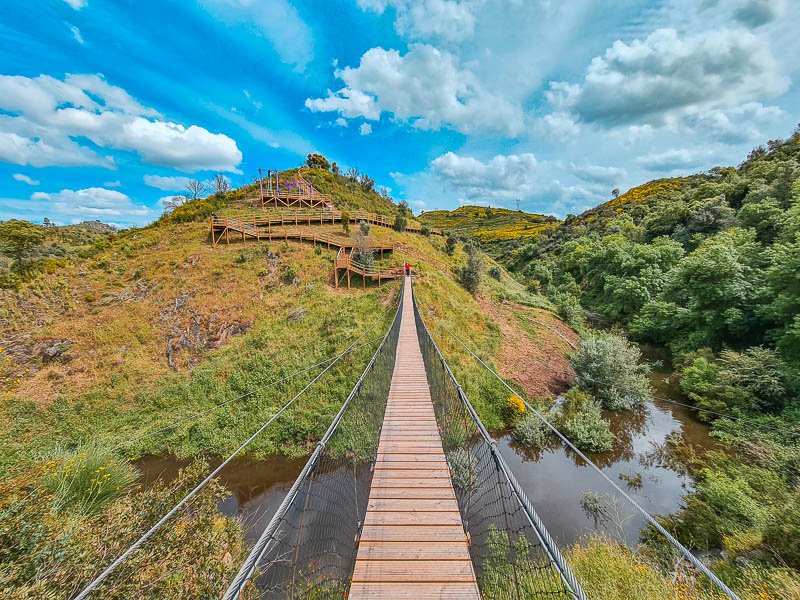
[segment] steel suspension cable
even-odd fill
[[[303,394],[328,371],[346,354],[353,350],[360,340],[376,327],[378,323],[376,322],[359,336],[348,349],[327,366],[308,383],[302,390],[286,403],[275,413],[225,460],[216,468],[146,532],[118,557],[99,575],[82,590],[73,600],[84,600],[95,589],[121,564],[132,554],[137,550],[174,515],[206,486],[215,476],[282,414]]]
[[[403,293],[401,288],[400,299],[392,325],[387,331],[372,358],[319,442],[279,507],[253,547],[223,596],[223,600],[238,600],[244,587],[252,576],[257,566],[269,548],[280,522],[285,516],[297,495],[301,485],[313,470],[328,441],[336,430],[346,410],[358,392],[380,353],[401,314]]]
[[[189,415],[160,428],[149,432],[137,437],[128,439],[121,442],[111,449],[114,450],[124,447],[175,427],[190,420],[198,419],[218,409],[273,387],[279,384],[292,379],[302,374],[341,358],[346,354],[354,352],[360,349],[373,344],[383,338],[381,336],[359,345],[353,348],[349,348],[342,353],[273,381],[256,389],[226,401],[216,404],[205,410]]]
[[[486,428],[440,350],[427,327],[419,312],[414,298],[415,308],[425,334],[429,339],[448,376],[456,387],[458,394],[484,441],[488,444],[496,465],[508,482],[531,525],[534,532],[554,565],[561,579],[577,600],[588,600],[586,595],[560,551],[556,542],[552,537],[505,460],[497,448],[497,443]]]
[[[671,534],[653,517],[619,486],[601,469],[582,452],[547,419],[524,399],[522,395],[515,390],[468,346],[442,323],[438,322],[440,326],[452,337],[508,390],[523,401],[527,408],[533,413],[555,434],[602,477],[620,494],[638,510],[650,524],[654,527],[700,571],[732,600],[740,600],[737,594],[733,591]]]

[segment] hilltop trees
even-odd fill
[[[211,186],[215,194],[219,196],[223,196],[231,190],[231,186],[228,180],[225,176],[221,174],[217,174],[211,182]]]
[[[306,162],[306,166],[310,168],[315,169],[329,170],[331,166],[330,162],[323,155],[319,153],[311,153],[307,155]]]
[[[46,228],[26,221],[12,219],[0,223],[0,251],[13,258],[14,262],[13,268],[19,272],[26,271],[26,259],[31,251],[42,243],[46,236]]]

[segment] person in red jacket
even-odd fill
[[[405,262],[404,263],[404,264],[406,276],[410,276],[410,272],[411,268],[409,263]]]

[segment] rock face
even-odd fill
[[[195,366],[199,363],[205,351],[221,347],[230,337],[244,334],[252,328],[253,322],[236,319],[225,321],[213,314],[209,317],[200,314],[188,304],[191,294],[184,292],[159,314],[166,334],[166,344],[165,355],[168,366],[173,370],[177,370],[182,366]]]
[[[72,340],[65,338],[35,338],[30,334],[21,334],[0,341],[0,346],[4,347],[6,353],[18,364],[30,365],[32,370],[36,370],[36,363],[44,365],[56,362],[65,363],[71,359],[69,352]]]

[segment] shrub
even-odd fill
[[[488,274],[493,278],[499,281],[501,277],[501,272],[499,267],[497,266],[493,266],[488,270]]]
[[[785,563],[795,569],[800,569],[800,499],[796,498],[779,516],[775,515],[764,530],[764,540],[780,557]]]
[[[575,329],[581,329],[585,321],[584,311],[577,297],[571,294],[562,292],[557,292],[552,295],[551,299],[556,309],[558,315],[569,325]]]
[[[477,482],[476,461],[467,448],[457,448],[448,454],[447,459],[453,472],[452,479],[454,485],[464,491],[469,491],[473,489]]]
[[[285,284],[290,285],[294,285],[298,282],[297,269],[292,265],[285,265],[282,270],[281,277],[281,281]]]
[[[610,450],[613,446],[614,437],[610,430],[610,424],[602,418],[600,407],[590,396],[577,388],[573,388],[566,394],[559,421],[561,430],[579,449],[597,452],[604,452]]]
[[[420,228],[420,230],[421,234],[429,238],[432,232],[431,227],[427,223],[423,223]]]
[[[467,246],[468,258],[467,266],[461,268],[459,272],[459,281],[466,290],[472,293],[477,292],[482,278],[483,258],[479,250],[475,246]]]
[[[544,444],[546,440],[548,430],[545,424],[533,413],[529,411],[514,428],[511,435],[514,440],[520,444],[529,448],[536,449],[541,448]]]
[[[350,231],[350,222],[351,218],[350,214],[347,210],[343,210],[341,216],[341,223],[343,231],[345,234],[349,235]]]
[[[457,237],[451,234],[446,237],[445,242],[445,251],[448,255],[452,256],[456,250],[457,242]]]
[[[49,464],[55,468],[43,480],[42,487],[53,494],[53,504],[57,510],[83,514],[93,514],[102,509],[112,501],[125,494],[138,474],[132,466],[109,451],[96,446],[80,446],[74,451],[57,451]]]
[[[607,333],[594,333],[583,338],[580,348],[571,356],[570,363],[576,374],[577,385],[600,401],[603,407],[613,410],[629,409],[642,404],[650,397],[651,391],[647,377],[651,366],[640,362],[641,354],[640,350],[622,337]]]

